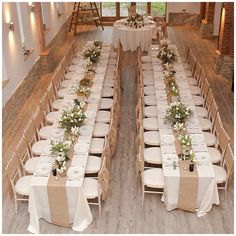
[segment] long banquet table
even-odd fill
[[[180,175],[180,165],[173,169],[173,161],[179,162],[175,147],[171,124],[165,123],[164,118],[166,110],[169,108],[166,94],[161,62],[157,57],[158,47],[153,45],[150,50],[151,52],[156,96],[157,106],[157,113],[159,125],[159,129],[161,144],[161,149],[163,168],[165,186],[164,189],[164,193],[162,197],[168,211],[178,208],[179,197],[181,176]],[[209,212],[212,207],[212,204],[219,204],[219,199],[217,187],[215,180],[215,175],[204,138],[196,112],[194,114],[186,123],[186,128],[192,139],[192,148],[196,155],[196,163],[195,168],[197,169],[198,179],[198,184],[196,206],[197,216],[202,216]],[[176,81],[180,89],[180,101],[191,108],[195,111],[195,107],[182,63],[178,60],[174,67],[176,71]],[[175,45],[170,45],[173,51],[178,55],[177,49]],[[184,199],[187,201],[191,201],[191,197],[190,199]]]
[[[79,167],[79,170],[83,172],[82,177],[76,180],[72,180],[65,177],[64,184],[59,183],[53,187],[50,194],[54,195],[53,199],[49,199],[49,191],[48,187],[49,179],[54,177],[33,175],[32,181],[30,185],[29,204],[30,222],[28,230],[33,233],[40,233],[40,228],[39,219],[42,218],[49,222],[57,224],[58,223],[53,222],[53,218],[61,219],[66,215],[74,231],[83,231],[92,221],[93,217],[85,195],[83,189],[83,183],[86,166],[89,154],[89,150],[96,118],[96,114],[99,109],[99,104],[102,94],[103,81],[104,81],[109,56],[110,46],[106,45],[106,46],[103,45],[101,57],[97,67],[97,72],[93,80],[93,86],[91,89],[91,93],[88,100],[88,104],[86,112],[87,119],[84,124],[80,128],[80,135],[74,148],[74,155],[69,167]],[[68,90],[68,94],[65,95],[62,105],[59,109],[60,113],[69,106],[74,104],[74,99],[78,97],[71,93],[69,88]],[[83,78],[83,73],[84,69],[82,65],[85,61],[81,58],[77,66],[76,71],[82,75],[70,80],[71,84],[69,87],[77,84],[79,80]],[[65,200],[66,198],[66,204],[61,201],[57,194],[63,188],[65,188],[66,192]],[[54,209],[60,206],[60,211],[58,208],[58,212],[51,212],[51,205],[54,205]],[[61,207],[61,203],[67,205],[67,211]],[[53,127],[58,128],[58,122],[54,122]]]
[[[155,22],[151,21],[143,27],[141,28],[132,28],[123,24],[124,20],[123,19],[115,22],[114,21],[113,28],[113,43],[112,43],[115,49],[118,48],[118,44],[119,40],[121,41],[123,48],[124,51],[128,51],[130,50],[132,52],[136,50],[138,46],[142,45],[141,46],[142,51],[149,51],[150,46],[152,41],[152,35],[156,33],[156,26]]]

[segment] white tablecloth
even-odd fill
[[[69,221],[73,224],[72,227],[74,231],[83,231],[91,223],[93,218],[91,212],[90,208],[83,190],[83,184],[84,176],[78,181],[73,181],[67,180],[66,183],[67,201],[69,217]],[[34,233],[40,233],[39,219],[42,218],[51,223],[51,215],[49,205],[47,188],[49,177],[45,177],[33,176],[30,186],[29,203],[30,223],[27,231]],[[76,154],[74,155],[79,155],[79,162],[77,166],[83,168],[85,174],[86,166],[89,154],[89,147],[91,142],[92,136],[93,127],[95,123],[96,117],[96,113],[99,109],[99,105],[102,94],[102,89],[106,71],[106,67],[105,70],[100,70],[103,72],[95,74],[94,82],[88,102],[88,106],[85,113],[91,115],[87,115],[87,119],[82,127],[92,126],[91,132],[84,134],[80,134],[77,144],[84,145],[88,147],[83,153]],[[74,105],[74,95],[70,94],[70,89],[68,89],[68,93],[63,100],[62,104],[59,111],[61,111],[70,105]],[[107,65],[109,54],[110,47],[105,47],[103,51],[101,57],[100,62],[97,68],[105,67],[103,66],[99,66],[100,63]],[[77,79],[79,78],[71,79],[71,84],[69,87],[74,85],[78,82]],[[52,126],[58,127],[58,123],[56,121]],[[86,136],[88,137],[81,137]]]
[[[133,28],[123,25],[122,22],[124,20],[119,20],[114,23],[113,28],[113,46],[115,49],[118,48],[118,40],[120,39],[121,42],[123,46],[123,50],[126,51],[134,51],[138,48],[137,47],[141,45],[141,50],[144,51],[149,51],[150,46],[152,41],[152,35],[156,33],[156,25],[154,24],[145,25],[144,27],[140,28]]]
[[[176,155],[174,142],[170,143],[167,135],[172,135],[172,128],[170,124],[164,124],[164,116],[166,111],[169,106],[167,104],[166,93],[163,89],[164,79],[162,72],[162,67],[159,59],[157,59],[157,51],[153,48],[151,49],[152,59],[156,95],[157,101],[157,111],[161,144],[161,148],[163,168],[165,186],[164,189],[164,193],[162,199],[164,202],[168,211],[178,208],[178,201],[180,177],[179,166],[175,170],[172,165],[172,160],[170,163],[170,156]],[[207,148],[198,119],[197,113],[195,111],[194,114],[186,124],[188,132],[195,143],[192,144],[196,155],[205,157],[203,161],[195,165],[196,166],[199,178],[198,183],[198,191],[196,207],[197,216],[202,216],[211,210],[213,204],[219,204],[219,199],[214,170],[208,153]],[[181,102],[195,110],[195,107],[185,73],[182,65],[180,61],[175,64],[176,76],[176,81],[181,91],[180,96]],[[178,54],[176,47],[172,45],[173,50]]]

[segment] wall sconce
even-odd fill
[[[14,24],[15,23],[11,22],[10,21],[9,26],[10,31],[14,31]]]
[[[35,6],[33,2],[29,4],[31,12],[34,12],[35,8]]]

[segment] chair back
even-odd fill
[[[32,117],[33,121],[33,123],[35,127],[37,133],[38,139],[40,139],[39,132],[40,129],[44,126],[45,122],[44,116],[39,107],[38,105],[36,109],[36,110],[33,115]]]
[[[227,148],[229,144],[230,139],[227,133],[223,127],[220,127],[218,131],[218,144],[217,148],[220,149],[221,153],[221,154],[224,160],[225,153]]]
[[[35,127],[35,125],[34,125],[32,120],[29,120],[29,121],[23,133],[23,134],[25,138],[29,149],[31,153],[31,157],[32,155],[32,153],[31,148],[35,142],[37,142],[39,140],[37,134]]]
[[[10,181],[11,186],[14,194],[16,197],[15,185],[17,181],[21,176],[20,166],[20,162],[18,158],[17,159],[15,154],[14,152],[11,158],[7,164],[5,168],[7,175]]]
[[[194,74],[196,65],[196,61],[197,61],[195,56],[194,55],[192,51],[192,49],[190,49],[188,63],[190,65],[190,69],[193,76]]]
[[[201,88],[201,94],[203,97],[205,101],[206,99],[207,98],[210,86],[209,82],[208,81],[206,77],[203,81]]]
[[[49,100],[46,91],[45,93],[41,99],[40,102],[39,107],[40,105],[40,108],[44,115],[45,121],[46,119],[46,117],[48,113],[52,111],[51,109]]]
[[[59,65],[56,70],[54,74],[53,73],[52,81],[55,92],[56,94],[57,92],[61,87],[61,83],[63,72],[62,74],[62,69],[61,65]]]
[[[106,158],[103,158],[102,160],[102,164],[98,174],[98,179],[99,187],[101,187],[102,195],[102,199],[103,201],[106,200],[108,194],[109,180],[110,174],[107,168],[106,167]]]
[[[224,159],[223,163],[223,167],[226,168],[227,172],[227,177],[226,186],[227,186],[231,179],[233,173],[234,165],[234,156],[231,148],[229,144],[226,150]]]
[[[211,88],[209,88],[206,99],[205,98],[205,102],[204,106],[208,111],[209,112],[213,99],[213,94]]]
[[[214,98],[213,99],[210,107],[210,111],[208,115],[210,120],[211,121],[213,126],[214,126],[215,121],[217,113],[219,112],[219,110]]]
[[[19,142],[16,148],[15,153],[17,159],[19,159],[22,167],[23,173],[24,171],[24,166],[27,160],[28,160],[32,157],[31,156],[26,140],[24,136],[23,135]]]
[[[46,91],[47,92],[47,96],[50,104],[51,110],[53,110],[52,104],[54,100],[56,100],[57,97],[53,86],[52,82],[51,82],[48,87]]]
[[[215,119],[215,123],[213,127],[213,133],[217,138],[218,140],[219,134],[219,133],[222,127],[223,127],[220,115],[218,112]]]
[[[202,67],[199,61],[197,61],[196,64],[195,71],[193,76],[197,81],[202,72]]]

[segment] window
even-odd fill
[[[121,2],[120,3],[120,16],[123,17],[127,17],[128,15],[128,9],[131,5],[130,1],[129,3]]]
[[[166,3],[164,2],[151,2],[151,15],[154,16],[165,16],[166,10]]]
[[[102,2],[102,17],[111,17],[111,16],[115,17],[116,15],[116,3],[114,2]]]
[[[148,14],[147,13],[147,3],[145,2],[137,2],[136,5],[136,13],[144,15]]]

